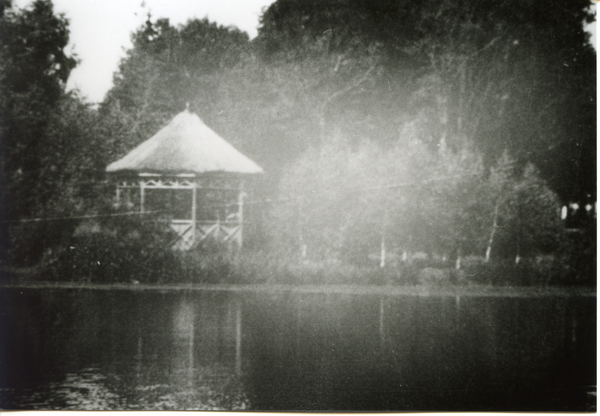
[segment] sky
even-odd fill
[[[67,89],[78,88],[90,103],[97,103],[102,101],[107,91],[111,88],[113,73],[117,71],[119,62],[125,55],[125,51],[132,46],[130,39],[131,33],[141,26],[150,12],[153,20],[165,17],[174,25],[186,23],[189,18],[207,18],[221,25],[228,26],[232,25],[248,33],[251,39],[256,36],[259,17],[262,10],[276,0],[85,0],[53,0],[56,13],[64,13],[70,22],[71,40],[66,51],[75,53],[80,61],[79,65],[73,70],[67,84]],[[592,42],[597,50],[596,23],[586,27],[592,34]],[[24,7],[30,4],[32,0],[15,0],[13,4],[19,7]]]
[[[89,0],[53,0],[56,13],[63,13],[70,22],[70,43],[67,48],[68,52],[75,53],[80,61],[79,65],[73,70],[67,84],[67,89],[78,88],[90,103],[97,103],[102,101],[107,91],[111,88],[113,73],[117,71],[120,59],[126,56],[124,51],[132,47],[130,35],[144,23],[150,11],[153,20],[165,17],[170,19],[170,23],[174,25],[186,23],[189,18],[207,18],[221,25],[228,26],[232,25],[248,33],[251,39],[256,36],[261,10],[271,4],[274,0]],[[32,0],[17,0],[12,3],[18,7],[22,8],[31,4]]]

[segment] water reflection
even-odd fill
[[[199,297],[184,295],[175,302],[172,313],[170,360],[167,385],[174,392],[160,397],[160,406],[169,409],[188,409],[209,410],[228,409],[241,410],[248,406],[241,384],[241,330],[241,305],[236,299],[223,297]]]
[[[3,331],[12,341],[3,355],[1,373],[8,376],[0,382],[0,403],[2,408],[65,409],[103,410],[108,409],[154,409],[243,410],[249,405],[241,386],[241,304],[235,300],[209,296],[200,298],[183,295],[90,292],[31,292],[21,295],[6,293],[4,306],[7,314],[17,319],[2,321]]]
[[[289,410],[505,410],[570,411],[595,409],[595,298],[519,298],[384,296],[317,294],[246,294],[214,293],[40,290],[4,290],[0,300],[2,337],[11,341],[0,346],[0,407],[7,409],[71,409],[94,410],[112,409]]]

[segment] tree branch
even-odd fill
[[[325,112],[326,108],[333,100],[359,86],[368,79],[369,76],[376,66],[372,65],[363,75],[363,76],[354,83],[349,85],[342,89],[335,92],[327,98],[324,102],[321,107],[320,115],[321,137],[322,138],[324,137],[325,129]]]

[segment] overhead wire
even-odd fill
[[[82,219],[104,218],[108,217],[131,216],[136,215],[134,216],[153,214],[164,212],[165,211],[147,211],[143,212],[137,211],[133,211],[129,212],[122,213],[102,214],[94,214],[78,216],[64,217],[55,217],[35,218],[31,218],[15,220],[0,221],[0,223],[26,223],[33,222],[56,221],[64,221]]]
[[[473,176],[477,174],[464,174],[462,175],[433,178],[419,182],[401,183],[395,183],[378,186],[358,188],[357,187],[344,190],[348,193],[356,193],[385,190],[405,188],[418,188],[430,191],[443,197],[450,197],[450,195],[443,193],[429,187],[423,187],[422,185],[450,179],[455,179],[468,176]],[[0,221],[0,223],[26,223],[50,221],[63,221],[102,218],[126,216],[136,216],[163,213],[168,212],[165,210],[153,210],[151,211],[133,211],[122,213],[98,214],[64,217],[42,217]],[[277,198],[273,199],[269,198],[244,201],[243,205],[277,204],[278,203],[295,202],[299,200],[306,199],[310,197],[305,195],[291,196],[293,197]],[[207,205],[201,205],[204,209],[209,208],[238,206],[240,202],[232,202],[228,203],[211,203]],[[311,194],[321,194],[331,192],[338,189],[328,188],[327,189],[313,190]],[[234,189],[223,189],[233,191]]]

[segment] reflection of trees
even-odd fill
[[[320,294],[261,297],[247,307],[245,317],[249,331],[246,348],[248,388],[253,410],[397,410],[478,410],[523,409],[527,406],[550,406],[556,392],[555,403],[563,403],[565,407],[574,405],[567,396],[570,383],[581,387],[583,378],[575,376],[570,366],[580,364],[576,357],[584,351],[581,343],[576,343],[572,336],[582,337],[581,316],[576,319],[568,312],[577,310],[556,299],[477,296],[448,294],[396,297],[343,296]]]

